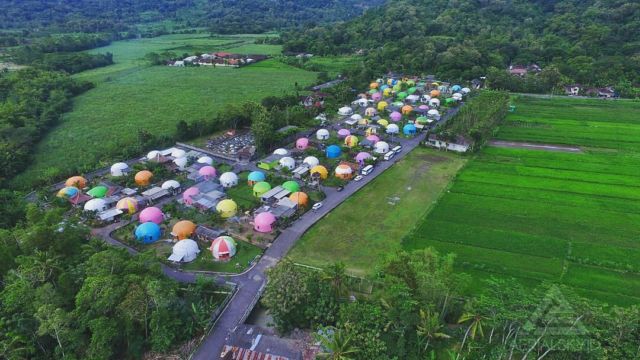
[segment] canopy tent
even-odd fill
[[[300,150],[304,150],[308,148],[309,144],[309,139],[304,137],[296,140],[296,149]]]
[[[374,152],[378,154],[386,154],[388,151],[389,153],[389,144],[383,141],[378,141],[374,146]]]
[[[138,186],[146,186],[150,185],[151,180],[153,176],[153,175],[150,171],[146,170],[142,170],[137,173],[136,174],[134,178],[135,182]]]
[[[345,146],[352,148],[358,145],[358,137],[354,135],[350,135],[346,137],[344,141]]]
[[[211,157],[207,156],[203,156],[199,158],[198,157],[197,163],[201,164],[212,165],[213,165],[213,160]]]
[[[271,232],[276,221],[276,217],[272,213],[268,212],[263,212],[255,216],[254,221],[254,230],[263,233],[267,233]]]
[[[237,252],[236,245],[236,241],[229,236],[220,236],[213,241],[209,249],[212,253],[214,259],[219,260],[227,260],[234,256]]]
[[[84,177],[80,176],[75,176],[68,178],[65,182],[65,186],[70,187],[75,187],[79,189],[81,189],[85,188],[87,184],[87,180]]]
[[[94,198],[103,198],[107,195],[108,191],[108,187],[101,185],[99,185],[94,187],[87,192],[88,195]]]
[[[186,220],[181,220],[174,225],[172,229],[172,235],[179,240],[187,239],[194,233],[196,229],[196,225],[192,221]]]
[[[303,163],[307,165],[311,168],[318,165],[319,163],[319,159],[313,156],[307,156],[303,161]]]
[[[235,201],[234,201],[230,199],[225,199],[221,201],[216,205],[216,210],[219,215],[223,218],[229,218],[235,216],[238,208],[238,206]]]
[[[342,152],[340,147],[336,145],[332,145],[328,147],[327,146],[326,153],[327,158],[331,159],[340,157]]]
[[[121,162],[120,162],[113,164],[110,168],[110,172],[111,176],[115,177],[119,177],[125,175],[129,168],[128,164]]]
[[[316,138],[319,140],[325,140],[329,139],[330,135],[329,131],[326,129],[319,129],[316,133]]]
[[[270,190],[271,190],[271,185],[264,181],[260,181],[262,182],[257,182],[253,187],[253,193],[255,197],[259,197]]]
[[[328,176],[328,171],[324,166],[320,165],[316,165],[310,170],[310,174],[313,176],[316,176],[323,180],[327,178]]]
[[[116,208],[131,215],[132,214],[133,214],[137,211],[138,203],[134,198],[128,197],[126,197],[119,200],[116,205]]]
[[[167,180],[162,184],[161,188],[167,190],[179,189],[180,188],[180,184],[178,181],[174,180]]]
[[[186,205],[192,205],[193,203],[193,197],[199,195],[200,191],[198,187],[193,186],[185,190],[182,195],[183,201]]]
[[[198,254],[200,253],[200,249],[195,241],[190,239],[179,240],[172,248],[172,253],[167,260],[177,262],[184,262],[182,263],[190,262],[196,259]]]
[[[137,240],[143,242],[141,243],[148,244],[153,243],[159,240],[161,235],[161,229],[159,225],[155,223],[151,222],[146,222],[137,226],[134,232],[134,234]]]
[[[247,178],[249,186],[254,186],[256,183],[264,181],[266,179],[266,175],[263,172],[259,171],[251,171],[253,172],[249,173],[248,178]]]
[[[283,168],[285,168],[289,170],[294,170],[295,168],[295,161],[293,158],[289,157],[284,157],[279,160],[279,165]]]
[[[300,190],[300,186],[298,182],[291,180],[285,182],[280,186],[285,189],[292,193],[294,193]]]
[[[147,207],[140,212],[139,217],[139,222],[141,223],[152,222],[158,224],[162,223],[164,219],[164,214],[159,208],[155,207]]]
[[[220,184],[225,188],[230,188],[237,185],[238,183],[239,177],[233,172],[224,172],[219,178]]]

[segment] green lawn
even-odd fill
[[[401,239],[408,234],[429,208],[438,198],[447,185],[467,160],[454,154],[419,148],[379,176],[364,188],[352,196],[309,230],[296,245],[290,254],[294,261],[321,267],[339,260],[346,264],[350,273],[361,275],[370,275],[373,271],[372,265],[385,255],[401,249]]]
[[[573,145],[583,148],[584,153],[568,153],[487,147],[465,167],[447,193],[404,241],[405,249],[416,249],[432,246],[441,251],[457,253],[458,266],[479,279],[492,275],[515,277],[530,285],[547,280],[571,285],[580,294],[612,303],[624,305],[640,302],[640,181],[640,103],[591,100],[518,98],[516,113],[510,114],[497,135],[497,139]]]
[[[227,68],[173,68],[165,66],[148,66],[141,58],[150,51],[173,50],[185,47],[198,47],[216,50],[278,53],[281,47],[272,45],[254,45],[251,37],[235,37],[213,38],[201,35],[172,35],[156,38],[114,42],[109,46],[92,51],[99,52],[111,51],[114,55],[114,65],[81,73],[76,77],[96,82],[97,87],[75,99],[73,110],[65,116],[61,124],[52,130],[37,146],[31,166],[15,180],[17,184],[27,184],[52,168],[67,171],[80,167],[93,168],[109,164],[118,149],[137,144],[137,131],[146,130],[157,135],[170,135],[174,133],[176,123],[180,120],[191,121],[201,119],[209,119],[227,104],[261,100],[265,96],[292,93],[296,82],[302,86],[310,84],[316,79],[317,74],[285,65],[276,60],[268,60],[239,69]]]

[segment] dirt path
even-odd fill
[[[497,140],[493,140],[489,142],[490,146],[509,148],[528,149],[561,152],[580,153],[584,152],[580,148],[561,145],[543,144],[534,143],[518,142],[514,142]]]

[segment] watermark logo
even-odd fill
[[[525,323],[523,327],[519,342],[523,351],[541,354],[547,354],[553,352],[585,353],[590,351],[591,347],[589,334],[582,321],[583,315],[576,313],[557,286],[552,286],[545,295],[538,307]]]

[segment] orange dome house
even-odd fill
[[[135,183],[139,186],[148,186],[150,183],[153,176],[153,173],[147,170],[143,170],[136,173],[134,180],[135,178]]]
[[[303,192],[293,192],[289,197],[290,200],[295,203],[300,207],[306,207],[308,204],[309,198],[307,194]]]
[[[432,90],[430,93],[430,95],[432,98],[439,97],[441,93],[440,92],[439,90]]]
[[[196,225],[192,222],[188,220],[181,220],[174,225],[171,233],[173,237],[179,240],[190,238],[193,233],[194,233],[196,229]]]
[[[410,105],[406,105],[401,108],[402,115],[410,115],[413,110],[413,107]]]
[[[65,186],[70,187],[72,186],[81,189],[85,188],[87,184],[87,180],[84,177],[80,176],[75,176],[68,178],[65,183]]]

